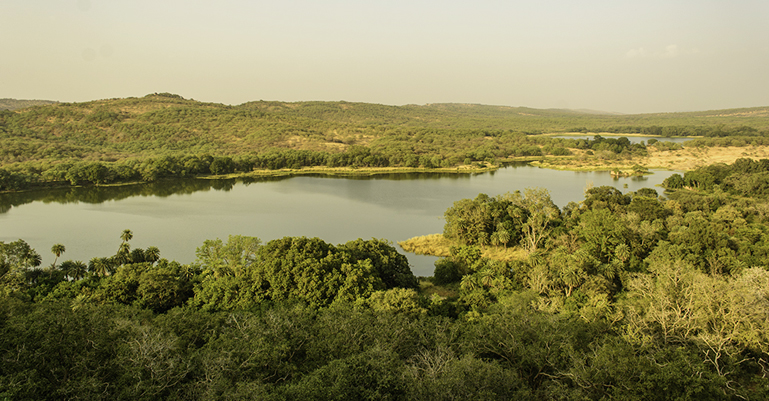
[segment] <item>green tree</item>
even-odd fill
[[[510,200],[514,204],[526,211],[524,212],[517,210],[510,213],[519,216],[526,216],[525,222],[522,226],[523,236],[523,244],[525,249],[530,252],[535,252],[550,234],[560,218],[560,210],[551,199],[548,189],[538,188],[527,188],[522,195],[519,191],[506,194],[505,198]]]
[[[234,236],[230,235],[226,244],[220,239],[204,241],[203,246],[196,248],[196,262],[203,270],[205,274],[211,274],[216,277],[231,276],[239,276],[256,261],[256,253],[261,244],[261,240],[255,237],[239,236]]]
[[[405,399],[405,383],[400,373],[404,364],[394,351],[379,349],[373,349],[357,355],[335,360],[311,373],[294,385],[287,388],[287,398],[292,399],[315,400],[388,400]]]
[[[624,212],[626,207],[631,201],[631,197],[627,195],[623,195],[618,189],[610,186],[601,186],[597,187],[593,187],[586,190],[584,204],[588,209],[607,208],[613,212]]]
[[[615,249],[622,244],[626,244],[630,233],[623,221],[608,209],[594,209],[583,213],[580,217],[579,224],[576,228],[576,232],[584,242],[583,246],[591,255],[602,263],[608,263],[615,257]]]
[[[193,297],[193,284],[194,276],[190,277],[185,274],[184,267],[176,262],[165,262],[165,260],[156,266],[151,265],[144,271],[140,274],[136,291],[137,298],[135,304],[140,307],[152,310],[157,313],[161,313],[186,304],[187,300]]]
[[[106,277],[109,273],[111,268],[110,266],[110,262],[107,258],[103,258],[95,257],[90,260],[88,264],[88,271],[92,273],[98,277]]]
[[[55,255],[55,259],[53,263],[52,262],[52,267],[56,267],[56,262],[60,256],[64,253],[66,249],[64,245],[60,244],[54,244],[51,249],[51,252]]]
[[[123,242],[128,242],[133,238],[133,234],[131,230],[127,229],[121,233],[120,237]]]
[[[6,243],[0,241],[0,294],[23,296],[23,291],[27,288],[28,284],[27,276],[37,270],[32,270],[41,264],[41,258],[39,254],[24,241],[20,239],[14,242]]]
[[[663,181],[662,186],[667,189],[679,189],[684,187],[685,183],[683,177],[679,174],[673,174],[667,178]]]
[[[145,255],[145,260],[148,262],[153,263],[157,262],[160,258],[160,251],[157,247],[153,246],[151,246],[146,248],[144,253]]]
[[[73,261],[69,260],[62,263],[60,267],[65,276],[70,278],[74,280],[79,280],[86,276],[85,275],[87,271],[87,266],[84,262],[80,261]]]
[[[338,247],[339,251],[347,253],[354,260],[370,260],[375,270],[375,274],[381,279],[386,289],[398,287],[405,288],[418,288],[418,283],[416,278],[412,272],[406,257],[398,252],[389,240],[379,239],[364,240],[360,239],[348,242]]]

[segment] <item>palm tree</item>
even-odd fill
[[[62,272],[64,275],[65,279],[67,279],[73,276],[74,265],[74,261],[69,260],[62,262],[62,263],[59,267]]]
[[[570,263],[565,265],[563,270],[561,272],[561,279],[567,287],[566,294],[567,297],[571,296],[574,289],[580,286],[584,282],[587,277],[587,275],[585,271],[574,264]]]
[[[460,289],[471,291],[476,289],[480,287],[477,277],[474,275],[469,274],[462,277],[460,284]]]
[[[139,263],[146,262],[146,256],[144,251],[140,248],[134,248],[130,253],[130,259],[132,263]]]
[[[79,280],[83,278],[84,277],[87,270],[87,265],[82,261],[77,261],[73,262],[71,273],[73,279],[75,280]]]
[[[508,230],[503,229],[498,231],[498,242],[502,244],[506,247],[511,238],[510,234]]]
[[[499,231],[496,231],[492,233],[490,237],[490,244],[493,246],[497,246],[500,244],[499,235]]]
[[[127,242],[122,242],[117,253],[113,258],[117,264],[121,265],[129,263],[131,261],[130,246]]]
[[[127,229],[125,229],[122,233],[120,237],[123,242],[127,242],[131,240],[133,237],[131,230]]]
[[[192,266],[188,265],[182,265],[181,267],[180,278],[188,281],[192,279],[195,275],[200,273],[200,270],[196,271]]]
[[[121,262],[116,259],[116,255],[111,257],[102,258],[104,261],[106,267],[106,271],[107,275],[111,275],[115,274],[120,263]]]
[[[134,237],[130,229],[124,229],[120,236],[122,242],[117,253],[113,258],[113,259],[117,264],[122,265],[131,262],[131,253],[130,255],[131,248],[128,242]]]
[[[58,257],[60,257],[66,250],[64,245],[59,243],[52,245],[51,252],[55,255],[55,259],[52,265],[55,268]]]
[[[158,261],[160,257],[160,251],[157,247],[153,246],[151,246],[146,248],[144,253],[145,255],[145,261],[152,263],[154,263]]]
[[[629,246],[624,243],[620,243],[620,244],[616,246],[614,251],[615,255],[620,261],[624,263],[625,262],[629,259],[631,255],[631,251]]]
[[[485,287],[491,287],[495,278],[493,272],[489,269],[485,269],[481,271],[480,283]]]
[[[96,257],[89,260],[88,270],[95,275],[99,277],[103,277],[107,275],[108,268],[106,258],[100,258]]]

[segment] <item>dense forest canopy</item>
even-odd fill
[[[116,254],[83,261],[66,260],[66,244],[52,244],[53,265],[40,267],[40,254],[22,240],[0,244],[0,395],[14,399],[422,399],[767,399],[769,392],[769,207],[763,183],[769,161],[742,159],[731,165],[712,165],[667,179],[665,193],[650,188],[624,193],[612,187],[587,188],[584,200],[558,209],[545,189],[529,188],[494,197],[483,195],[458,201],[446,211],[445,236],[456,242],[449,256],[438,260],[433,278],[414,278],[404,257],[385,241],[374,239],[331,245],[318,238],[287,237],[262,244],[257,238],[237,236],[206,241],[196,251],[197,260],[188,266],[164,259],[157,247],[131,248],[131,230],[115,234]],[[482,249],[520,247],[521,256],[510,261],[482,257]]]

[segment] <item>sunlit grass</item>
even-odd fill
[[[442,234],[431,234],[429,235],[415,237],[398,243],[405,251],[421,255],[429,255],[443,257],[450,256],[450,247],[456,245],[456,244],[444,238]]]
[[[653,146],[647,148],[648,152],[647,156],[634,156],[627,158],[620,157],[608,158],[601,158],[594,156],[588,156],[578,149],[569,149],[574,156],[558,157],[548,156],[536,161],[531,162],[532,165],[551,169],[577,171],[590,171],[619,169],[624,170],[632,170],[633,165],[639,165],[651,169],[658,168],[678,170],[691,170],[706,165],[721,163],[730,164],[742,157],[749,157],[753,159],[769,158],[769,146],[754,146],[750,145],[745,147],[726,146],[722,147],[716,146],[697,148],[688,148],[673,150],[660,150]]]
[[[421,255],[428,255],[442,257],[446,257],[450,256],[450,247],[461,245],[448,240],[441,234],[431,234],[429,235],[415,237],[398,243],[405,251]],[[495,260],[509,261],[514,260],[521,260],[526,258],[527,252],[518,246],[510,247],[485,246],[481,248],[483,257]]]

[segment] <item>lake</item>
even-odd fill
[[[90,258],[114,255],[121,243],[120,234],[125,228],[133,231],[132,248],[157,246],[165,258],[185,263],[195,261],[195,249],[207,239],[226,238],[230,235],[256,236],[264,241],[289,236],[318,237],[334,245],[359,238],[385,238],[394,243],[416,236],[442,232],[444,213],[455,201],[485,193],[492,196],[532,187],[548,188],[554,202],[561,208],[571,201],[582,201],[586,186],[611,185],[625,192],[658,185],[674,171],[657,171],[645,177],[612,178],[609,172],[577,172],[553,170],[517,164],[491,173],[475,174],[393,174],[362,178],[338,178],[303,176],[254,180],[176,180],[126,186],[59,189],[0,195],[0,241],[23,239],[41,254],[44,266],[52,263],[51,246],[56,243],[64,244],[67,250],[58,260],[81,260],[87,262]],[[406,254],[416,275],[432,275],[434,257]]]
[[[648,144],[649,139],[654,139],[661,142],[683,143],[695,139],[690,137],[671,137],[649,136],[636,136],[618,135],[600,134],[601,137],[609,139],[617,139],[621,137],[627,137],[631,144],[635,144],[643,142]],[[556,135],[550,136],[553,138],[578,139],[593,140],[596,134],[590,135]]]

